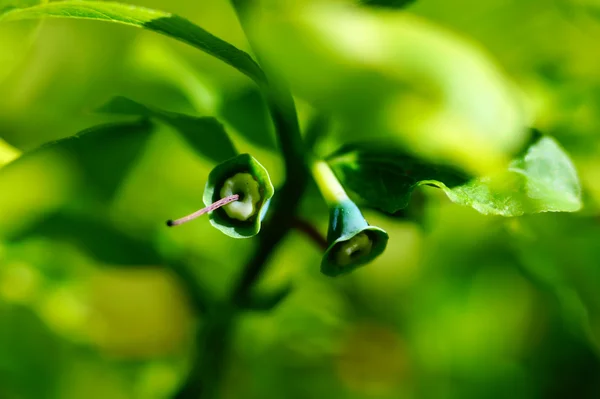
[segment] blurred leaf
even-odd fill
[[[304,139],[305,147],[310,151],[318,152],[319,151],[314,149],[317,148],[322,139],[326,136],[330,129],[332,124],[330,118],[323,114],[318,113],[318,114],[312,116],[309,120],[305,129],[304,130]]]
[[[1,393],[8,395],[1,398],[32,398],[49,399],[54,397],[60,376],[65,372],[65,346],[43,323],[37,315],[27,309],[20,307],[10,307],[0,306],[0,371]],[[32,375],[35,375],[35,383],[32,383]]]
[[[19,150],[13,147],[0,138],[0,167],[1,167],[10,162],[18,158],[22,154]]]
[[[591,16],[596,18],[600,17],[600,3],[596,0],[562,0],[563,6],[565,7],[569,7],[573,9],[583,11],[587,13]]]
[[[19,70],[20,65],[23,60],[30,52],[31,47],[37,37],[39,21],[25,23],[0,26],[0,83],[4,83],[4,80],[10,76],[14,71]],[[0,0],[0,15],[13,9],[29,7],[46,3],[48,0]]]
[[[162,260],[160,256],[152,247],[150,243],[145,243],[127,235],[107,223],[106,218],[93,218],[61,212],[57,212],[48,216],[42,220],[15,235],[9,237],[9,241],[19,241],[36,236],[68,242],[85,251],[101,263],[116,265],[139,265],[144,266],[160,264]]]
[[[559,145],[551,137],[541,137],[529,147],[523,155],[511,162],[507,171],[492,177],[477,178],[469,181],[466,175],[452,168],[428,163],[414,158],[388,143],[367,143],[346,145],[329,157],[329,162],[342,183],[369,203],[389,213],[393,213],[407,206],[413,190],[422,185],[431,185],[442,189],[453,202],[470,206],[484,214],[493,214],[507,216],[517,216],[526,213],[563,211],[572,212],[581,209],[581,191],[576,171],[571,161]]]
[[[38,150],[49,149],[58,150],[71,156],[81,168],[87,181],[94,183],[86,186],[101,199],[110,200],[115,194],[127,172],[133,164],[152,132],[153,127],[151,123],[146,120],[133,122],[109,124],[92,127],[74,136],[45,144]],[[118,150],[114,147],[118,142]]]
[[[123,97],[115,97],[110,101],[99,109],[100,112],[125,115],[133,115],[159,119],[161,121],[171,126],[177,130],[194,150],[202,156],[218,163],[231,158],[237,155],[237,151],[223,127],[214,117],[197,117],[161,110],[157,108],[144,105]]]
[[[0,22],[43,18],[47,17],[58,18],[92,19],[134,26],[146,29],[160,33],[191,45],[221,60],[237,69],[258,83],[264,83],[264,74],[258,65],[247,53],[220,39],[186,19],[169,13],[131,5],[112,2],[84,1],[60,1],[47,4],[9,11],[0,16]]]
[[[231,93],[225,94],[220,105],[219,114],[238,132],[242,135],[251,143],[266,149],[275,150],[277,147],[274,134],[273,127],[269,114],[267,106],[259,90],[253,86]]]
[[[361,3],[368,6],[397,9],[402,8],[410,5],[417,0],[360,0],[360,4]]]
[[[269,63],[288,80],[296,94],[324,112],[340,117],[351,130],[344,130],[343,140],[350,136],[394,136],[419,155],[436,161],[456,163],[471,171],[487,173],[504,165],[526,137],[527,118],[514,88],[484,51],[463,38],[409,14],[390,11],[360,9],[323,2],[294,7],[282,6],[256,12],[252,28],[260,49]]]
[[[90,340],[103,355],[129,362],[154,360],[180,354],[187,349],[194,329],[194,312],[182,290],[182,284],[169,271],[157,266],[147,266],[134,269],[106,267],[94,274],[89,284],[88,303],[91,315],[88,319],[88,332]],[[112,397],[103,395],[96,398]]]
[[[70,244],[92,257],[101,265],[114,267],[116,266],[129,268],[133,267],[144,268],[150,266],[168,266],[179,278],[186,289],[186,293],[197,310],[203,311],[206,307],[212,294],[200,283],[195,275],[189,270],[188,266],[177,259],[171,259],[158,251],[154,246],[153,242],[130,235],[122,231],[103,215],[72,213],[65,211],[59,211],[49,215],[38,222],[8,237],[7,244],[15,243],[39,237],[57,242],[62,242]],[[212,263],[205,259],[204,263]]]
[[[68,207],[95,212],[104,212],[113,199],[153,133],[153,125],[147,120],[133,122],[109,124],[92,127],[73,136],[45,144],[37,149],[23,154],[17,159],[0,169],[0,191],[11,193],[0,197],[0,235],[17,231],[42,218],[49,213]]]
[[[600,286],[600,270],[597,266],[600,254],[597,243],[600,238],[600,225],[596,218],[556,214],[543,217],[530,216],[520,219],[519,223],[509,224],[510,241],[521,265],[530,278],[557,301],[556,306],[568,328],[591,340],[597,351],[600,349],[600,301],[597,293]]]
[[[30,7],[35,5],[42,4],[47,2],[47,0],[0,0],[0,14],[2,14],[13,9]]]
[[[215,115],[216,104],[218,95],[214,83],[214,77],[210,76],[195,66],[188,57],[178,51],[172,44],[159,40],[155,36],[150,35],[137,38],[135,47],[130,50],[126,61],[128,69],[132,69],[131,73],[141,85],[146,86],[146,82],[152,84],[161,83],[177,90],[188,99],[194,113],[205,115]],[[161,96],[161,104],[170,104],[169,100]],[[139,96],[143,98],[147,101],[147,97]]]

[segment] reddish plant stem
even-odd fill
[[[327,249],[328,245],[326,238],[320,233],[314,225],[307,221],[299,218],[294,218],[292,223],[292,227],[302,233],[308,238],[314,242],[320,249],[324,251]]]

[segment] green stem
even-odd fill
[[[259,278],[266,267],[268,259],[273,251],[290,230],[300,199],[304,192],[306,185],[306,179],[297,175],[295,180],[291,180],[293,184],[284,184],[280,191],[281,197],[277,205],[272,214],[272,218],[261,233],[257,250],[245,268],[233,291],[233,303],[239,306],[247,300],[253,285]]]
[[[283,157],[286,171],[285,182],[280,190],[280,200],[273,207],[271,220],[259,236],[259,245],[256,253],[244,270],[233,291],[232,301],[236,304],[245,301],[252,286],[263,272],[270,254],[285,236],[292,226],[292,222],[301,198],[306,188],[308,180],[308,175],[305,163],[305,152],[300,130],[296,109],[292,95],[283,82],[273,73],[268,73],[268,83],[262,87],[274,125]],[[248,9],[253,0],[231,0],[243,29],[252,46],[252,39],[247,30]],[[257,56],[260,64],[260,55]]]
[[[314,180],[326,203],[331,207],[349,199],[346,192],[329,166],[324,160],[316,160],[311,163],[311,170]]]
[[[197,345],[194,361],[187,380],[177,393],[172,397],[175,399],[186,399],[213,398],[218,396],[219,385],[222,367],[226,357],[229,344],[230,334],[232,330],[231,325],[234,320],[234,313],[226,306],[214,308],[211,314],[205,315],[205,324],[200,328],[196,339]]]
[[[282,82],[272,80],[260,86],[266,98],[284,160],[286,174],[284,183],[279,192],[280,200],[273,204],[272,215],[258,236],[259,242],[255,253],[250,259],[233,288],[228,303],[207,316],[207,324],[198,338],[198,353],[187,381],[175,399],[210,399],[217,397],[225,361],[230,345],[230,340],[237,313],[241,311],[243,303],[247,302],[254,286],[266,268],[270,256],[292,227],[295,214],[308,182],[309,176],[305,161],[305,152],[300,131],[296,110],[292,95]],[[243,27],[248,1],[231,0]],[[222,322],[215,322],[215,317]]]

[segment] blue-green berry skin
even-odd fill
[[[327,239],[329,245],[323,257],[321,265],[321,272],[326,275],[333,277],[348,273],[361,266],[368,264],[384,252],[389,238],[388,234],[383,230],[377,227],[369,225],[354,202],[350,200],[344,200],[330,207],[330,215]],[[348,265],[341,265],[336,262],[336,253],[341,249],[339,247],[361,233],[366,234],[373,244],[370,253],[366,256],[360,258]]]
[[[255,215],[246,221],[242,221],[230,218],[222,207],[221,208],[209,213],[210,223],[225,234],[234,238],[249,238],[259,233],[262,222],[269,206],[270,200],[274,193],[274,188],[270,179],[268,172],[255,158],[248,154],[241,154],[217,165],[209,174],[205,188],[203,198],[205,205],[208,206],[220,199],[220,192],[226,180],[239,173],[249,173],[258,182],[260,199],[256,206],[256,210]]]

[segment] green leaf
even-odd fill
[[[67,207],[77,209],[88,209],[92,212],[104,212],[114,199],[133,166],[144,149],[147,141],[153,134],[153,125],[147,120],[133,122],[108,124],[92,127],[72,136],[46,144],[35,150],[27,152],[0,169],[0,192],[7,192],[11,195],[0,195],[0,236],[19,230],[49,213]]]
[[[150,137],[154,126],[147,119],[133,122],[105,124],[87,129],[73,136],[46,144],[35,151],[50,150],[67,154],[76,162],[83,174],[86,181],[94,183],[86,186],[97,198],[107,202],[113,198],[122,181],[142,150],[146,142]],[[28,156],[33,153],[29,153],[22,155],[21,159]]]
[[[203,310],[208,302],[209,295],[207,291],[190,271],[188,266],[179,260],[170,259],[158,251],[152,242],[145,237],[141,239],[125,233],[111,223],[106,215],[74,213],[63,210],[48,215],[37,222],[18,232],[9,236],[6,242],[10,244],[14,244],[39,237],[56,242],[68,243],[92,257],[101,265],[113,267],[129,267],[168,266],[178,275],[190,298],[198,309]]]
[[[36,38],[39,31],[39,21],[29,21],[28,23],[0,25],[0,84],[10,77],[13,72],[17,70],[27,55],[31,54],[30,50]],[[39,5],[47,2],[47,0],[0,0],[0,16],[5,13],[11,10]]]
[[[435,162],[446,162],[459,165],[477,174],[488,173],[505,165],[526,139],[529,117],[514,86],[483,50],[468,40],[416,16],[391,10],[373,10],[329,2],[311,2],[290,7],[284,5],[267,10],[258,9],[251,21],[251,29],[259,49],[268,63],[287,79],[295,94],[324,113],[333,116],[346,129],[338,129],[345,140],[378,137],[391,137],[402,142],[411,152]]]
[[[225,94],[219,108],[219,115],[225,120],[239,133],[243,136],[251,143],[263,148],[271,150],[277,149],[273,126],[269,114],[268,108],[259,90],[255,87],[250,87],[231,93]]]
[[[60,1],[31,7],[11,10],[0,16],[0,22],[43,18],[47,17],[58,18],[91,19],[128,25],[146,29],[168,36],[193,46],[227,63],[260,84],[264,83],[265,79],[264,74],[256,62],[245,52],[213,35],[202,28],[183,18],[169,13],[131,5],[112,2],[84,1]]]
[[[375,206],[387,212],[392,213],[404,208],[408,205],[412,191],[420,185],[431,185],[442,189],[453,202],[469,206],[484,214],[508,216],[518,216],[526,213],[549,212],[574,212],[581,208],[581,190],[577,174],[571,160],[553,138],[542,136],[530,145],[522,155],[512,161],[506,171],[492,176],[469,179],[467,175],[450,167],[430,164],[416,159],[388,143],[347,145],[328,158],[328,162],[338,177],[347,188],[362,198],[371,206]]]
[[[98,109],[101,112],[124,115],[133,115],[151,118],[155,118],[171,126],[177,130],[194,150],[200,155],[218,163],[237,155],[237,152],[232,142],[221,124],[214,117],[197,117],[161,110],[155,107],[147,106],[124,97],[116,97]]]
[[[0,0],[0,15],[11,10],[21,8],[25,8],[34,6],[45,3],[47,1],[31,0]]]
[[[16,242],[36,237],[42,237],[53,240],[67,242],[86,252],[101,263],[116,265],[140,266],[157,265],[164,263],[164,259],[155,251],[150,242],[143,242],[120,231],[108,223],[105,217],[90,217],[86,215],[71,214],[62,210],[50,215],[21,231],[8,237],[8,241]]]
[[[583,338],[589,339],[595,347],[600,337],[600,331],[595,327],[600,320],[600,303],[596,294],[600,288],[600,270],[597,266],[600,253],[597,243],[600,238],[600,227],[596,218],[577,215],[556,214],[542,218],[531,216],[522,218],[517,222],[507,225],[512,249],[516,255],[522,269],[535,284],[549,297],[546,301],[551,302],[553,297],[565,323]]]
[[[359,2],[364,5],[369,6],[385,8],[390,8],[395,9],[404,8],[410,5],[417,0],[360,0]]]
[[[2,398],[27,397],[45,397],[47,393],[58,389],[58,382],[64,371],[62,360],[65,354],[64,349],[64,339],[51,330],[39,315],[23,306],[8,306],[4,300],[0,309],[0,352],[3,356],[0,360],[0,394]],[[37,377],[34,384],[31,379],[33,372]]]
[[[435,181],[441,181],[448,187],[453,187],[467,183],[470,178],[464,172],[448,166],[432,164],[414,157],[409,154],[396,144],[387,142],[365,142],[345,145],[333,154],[328,157],[328,162],[345,187],[366,201],[369,206],[373,206],[391,214],[407,207],[413,190],[424,182]]]

